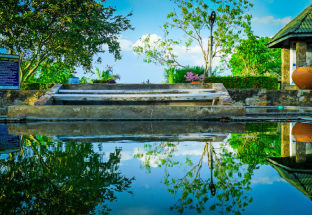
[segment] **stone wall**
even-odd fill
[[[27,91],[23,90],[4,90],[0,91],[0,109],[6,108],[11,105],[34,105],[34,103],[47,91],[43,90],[31,90]]]
[[[312,107],[312,90],[274,90],[252,89],[227,89],[230,95],[234,102],[234,105],[253,106],[297,106]]]
[[[230,95],[234,102],[234,105],[253,106],[301,106],[312,107],[312,90],[274,90],[252,89],[227,89]],[[42,90],[38,91],[35,90],[31,91],[25,91],[22,90],[18,91],[0,91],[0,113],[2,108],[6,108],[10,105],[34,105],[38,98],[45,94],[46,91]]]

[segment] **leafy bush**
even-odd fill
[[[223,83],[226,89],[243,89],[260,88],[270,90],[277,90],[278,88],[278,80],[276,77],[258,76],[247,76],[241,77],[226,76],[222,77],[214,77],[206,78],[206,83]]]
[[[27,84],[32,83],[43,83],[47,84],[54,83],[68,83],[69,78],[71,77],[75,77],[76,72],[74,67],[71,67],[67,65],[63,62],[54,62],[50,63],[49,61],[45,61],[47,62],[42,63],[26,82]]]
[[[21,89],[24,90],[48,90],[54,86],[56,84],[54,83],[25,83],[21,85]]]

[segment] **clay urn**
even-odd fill
[[[294,127],[292,129],[292,134],[295,138],[297,142],[312,142],[312,124],[306,123],[296,123]]]
[[[296,85],[299,89],[312,89],[312,67],[298,67],[292,74],[292,79]]]

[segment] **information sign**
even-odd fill
[[[0,54],[0,90],[19,90],[20,86],[19,84],[20,82],[20,62],[19,55]]]

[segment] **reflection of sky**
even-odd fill
[[[176,149],[173,155],[172,159],[183,163],[183,166],[178,166],[163,168],[153,163],[160,158],[154,156],[150,161],[151,173],[148,173],[142,166],[143,162],[147,156],[147,150],[143,144],[160,144],[160,142],[146,142],[124,141],[122,142],[92,143],[94,152],[103,155],[103,162],[108,161],[110,153],[114,152],[116,148],[121,148],[121,161],[119,170],[121,174],[128,178],[136,177],[129,190],[133,192],[133,196],[126,192],[120,193],[116,193],[117,201],[113,202],[105,202],[112,211],[110,214],[122,215],[169,214],[180,214],[176,210],[170,211],[169,208],[175,204],[182,193],[180,193],[175,197],[166,190],[171,187],[163,184],[165,174],[169,173],[171,178],[179,179],[185,175],[185,166],[188,171],[191,167],[184,163],[187,157],[196,165],[199,161],[204,148],[204,142],[188,141],[177,143]],[[312,202],[302,193],[279,176],[278,172],[274,168],[269,165],[263,165],[258,169],[254,170],[251,181],[251,191],[248,191],[249,196],[253,198],[253,202],[247,206],[245,211],[242,214],[300,214],[310,214],[310,209]],[[207,161],[207,155],[203,160],[203,167],[201,171],[201,178],[206,179],[210,178],[210,172]],[[214,211],[210,211],[209,207],[214,201],[214,199],[209,199],[205,206],[206,210],[201,214],[219,214],[220,207]],[[185,209],[184,214],[197,214],[196,210]],[[213,143],[216,153],[220,152],[220,143]],[[32,156],[29,147],[24,147],[24,151],[27,156]],[[228,152],[234,152],[232,148],[226,143],[225,147]],[[134,158],[134,155],[140,153],[144,156],[140,158]],[[0,159],[8,158],[8,154],[1,154]],[[63,143],[62,150],[66,150],[66,143]],[[55,147],[50,145],[48,149],[53,151]],[[243,165],[242,169],[246,169],[247,165]],[[237,178],[237,172],[233,173]]]
[[[138,152],[138,148],[141,153],[147,153],[143,145],[149,143],[137,143],[133,142],[128,144],[106,143],[104,148],[107,155],[114,151],[115,147],[122,147],[122,154],[120,170],[123,175],[130,178],[134,176],[136,179],[132,184],[130,189],[135,194],[132,196],[126,192],[117,194],[117,201],[112,203],[107,203],[112,210],[111,214],[116,214],[120,215],[125,214],[129,215],[134,214],[179,214],[176,210],[170,211],[168,208],[176,203],[179,196],[175,197],[167,191],[168,187],[163,184],[165,172],[164,166],[160,168],[155,165],[151,165],[151,173],[148,174],[141,166],[143,160],[132,156]],[[309,214],[309,209],[312,205],[311,201],[303,194],[294,187],[279,176],[278,172],[269,165],[262,165],[260,168],[255,170],[251,180],[251,189],[248,193],[253,198],[253,202],[247,206],[245,211],[241,214]],[[194,142],[182,142],[178,144],[178,149],[173,155],[174,159],[184,163],[186,157],[190,158],[194,164],[197,164],[203,151],[204,143]],[[184,176],[184,168],[186,165],[178,166],[166,168],[172,178],[178,179]],[[205,179],[211,177],[206,158],[204,161],[201,173],[201,177]],[[218,214],[218,207],[215,212],[208,209],[214,200],[209,199],[205,206],[206,210],[202,214],[208,213],[211,214]],[[185,209],[184,214],[197,214],[196,210]],[[244,164],[243,168],[247,168]],[[229,147],[226,148],[230,151]]]

